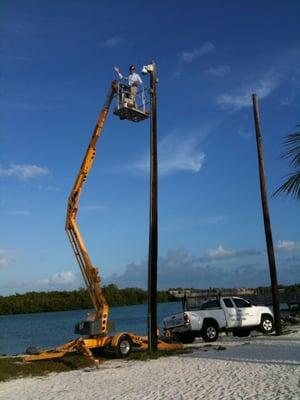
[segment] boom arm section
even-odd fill
[[[68,199],[66,222],[65,228],[72,246],[87,288],[88,288],[91,299],[96,312],[96,320],[99,321],[101,334],[106,334],[108,330],[108,317],[109,307],[101,288],[100,283],[99,269],[94,267],[89,257],[88,252],[81,235],[76,220],[80,196],[83,186],[92,167],[96,152],[96,145],[102,131],[109,109],[117,88],[117,84],[114,80],[111,84],[107,97],[94,130],[82,163],[78,174]]]

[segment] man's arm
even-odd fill
[[[120,68],[115,66],[114,69],[114,70],[118,75],[120,79],[123,79],[123,76],[120,72]]]

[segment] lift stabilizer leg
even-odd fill
[[[80,338],[71,341],[61,346],[48,350],[43,350],[36,354],[28,355],[24,356],[23,361],[33,361],[60,358],[72,351],[77,351],[94,362],[97,367],[99,365],[99,361],[94,356],[91,349],[102,349],[106,347],[111,348],[117,348],[118,340],[121,336],[128,336],[132,342],[135,349],[146,350],[148,349],[148,337],[135,335],[131,333],[122,333],[113,337],[108,336],[86,339]],[[159,350],[176,350],[183,349],[183,345],[176,343],[168,343],[158,338],[157,346]]]
[[[61,358],[68,353],[72,351],[76,350],[81,353],[88,358],[94,361],[95,364],[98,365],[99,361],[95,359],[91,351],[85,344],[84,339],[80,338],[66,343],[65,345],[59,346],[53,349],[42,351],[36,354],[28,355],[24,356],[24,361],[30,361],[45,360],[50,359]]]

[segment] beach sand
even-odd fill
[[[248,399],[277,400],[300,399],[300,388],[299,384],[300,370],[300,326],[292,327],[295,332],[288,335],[279,337],[258,335],[247,338],[234,338],[230,336],[221,336],[219,340],[211,345],[207,345],[200,340],[191,345],[197,348],[191,353],[161,358],[157,360],[143,361],[110,360],[100,365],[98,369],[89,369],[49,375],[45,377],[23,378],[6,382],[0,384],[0,400],[93,400],[97,399],[106,400],[132,400],[136,399],[147,400],[175,400],[218,399],[223,400]]]

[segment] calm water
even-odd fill
[[[75,324],[86,318],[87,310],[44,313],[0,316],[0,355],[3,354],[11,355],[25,352],[26,348],[32,346],[44,348],[51,348],[64,343],[78,336],[73,334]],[[142,335],[147,334],[147,305],[134,305],[136,306],[114,307],[110,309],[111,333],[127,331]],[[163,317],[173,313],[180,312],[182,308],[181,302],[173,302],[171,303],[162,303],[158,304],[157,315],[158,324],[161,328]]]

